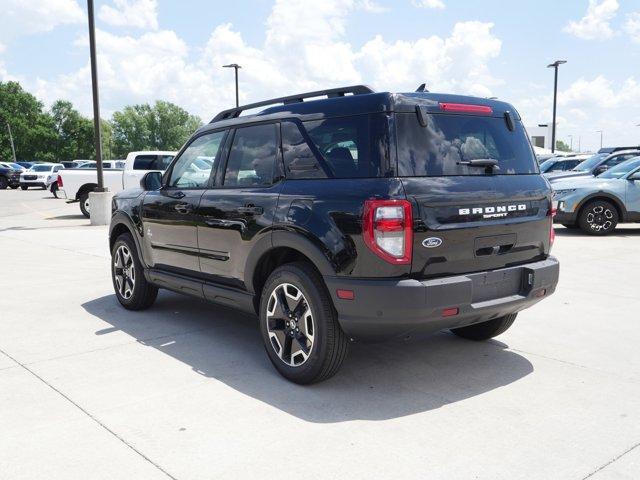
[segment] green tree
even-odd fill
[[[80,114],[77,110],[74,109],[72,103],[64,100],[58,100],[52,105],[51,114],[57,134],[55,156],[58,161],[67,161],[77,159],[89,159],[95,157],[93,122]]]
[[[112,121],[114,151],[117,156],[124,156],[130,151],[150,149],[163,150],[174,150],[179,149],[194,131],[202,125],[201,121],[198,117],[190,115],[187,111],[172,103],[163,101],[156,101],[154,105],[144,104],[129,106],[125,107],[122,111],[114,113]]]
[[[563,152],[569,152],[570,150],[569,146],[564,142],[560,140],[557,140],[556,143],[556,150]]]
[[[16,151],[17,160],[39,160],[50,161],[55,159],[56,132],[53,119],[48,113],[44,112],[42,103],[29,93],[23,90],[18,82],[0,82],[0,159],[7,160],[12,158],[11,147],[6,123],[10,123]]]

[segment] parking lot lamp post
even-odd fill
[[[9,122],[5,120],[7,127],[9,135],[10,143],[12,151],[13,158],[13,162],[16,163],[17,162],[13,137],[11,127]]]
[[[596,131],[596,133],[600,133],[600,149],[602,149],[603,143],[603,130],[600,130]]]
[[[556,123],[557,96],[558,72],[558,66],[567,62],[564,60],[556,60],[556,61],[546,67],[549,68],[554,68],[554,84],[553,107],[553,112],[552,135],[552,141],[551,150],[553,154],[555,151]]]
[[[570,151],[573,152],[573,135],[568,135],[568,137],[570,140]]]
[[[224,65],[223,64],[223,68],[234,68],[235,72],[235,93],[236,107],[239,107],[239,95],[238,74],[238,70],[243,67],[235,63],[232,64]]]
[[[101,137],[100,112],[99,105],[98,79],[96,55],[95,33],[94,12],[94,4],[93,0],[87,0],[88,10],[89,35],[90,51],[91,74],[94,118],[94,137],[96,154],[97,170],[97,186],[94,191],[99,192],[105,191],[104,186],[102,160]]]

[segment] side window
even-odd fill
[[[248,187],[255,186],[267,186],[273,183],[277,150],[277,137],[276,124],[265,124],[241,128],[236,130],[232,146],[229,155],[224,180],[224,186],[230,186]]]
[[[203,135],[195,139],[183,152],[174,165],[169,182],[169,187],[182,188],[204,188],[207,186],[211,172],[215,166],[220,146],[225,134],[225,131],[221,131]]]
[[[332,171],[334,177],[341,178],[377,177],[380,173],[381,153],[372,147],[378,141],[372,141],[369,115],[357,115],[354,116],[304,122],[305,129]]]
[[[315,155],[305,140],[297,124],[293,122],[281,122],[281,129],[283,156],[287,179],[305,179],[326,178],[327,176]]]
[[[137,155],[134,161],[133,168],[135,170],[155,170],[154,165],[156,163],[157,155]]]
[[[633,154],[628,154],[624,155],[620,155],[613,157],[605,162],[604,165],[608,166],[609,167],[613,167],[635,156],[637,156]]]
[[[53,168],[53,172],[57,172],[64,167],[60,166],[56,166]]]

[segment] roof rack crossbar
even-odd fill
[[[276,98],[268,100],[245,105],[221,111],[212,119],[210,123],[239,117],[243,111],[266,106],[281,104],[285,105],[303,102],[305,99],[324,96],[331,98],[342,97],[348,94],[356,95],[374,93],[374,90],[367,86],[363,85],[356,85],[352,86],[342,87],[304,93],[283,97]]]

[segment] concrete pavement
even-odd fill
[[[57,478],[151,478],[201,479],[222,478],[304,478],[555,479],[640,479],[640,343],[638,283],[640,228],[627,225],[610,238],[593,238],[559,228],[554,252],[561,260],[561,283],[555,295],[522,314],[512,328],[493,342],[473,343],[447,334],[381,345],[354,345],[340,373],[328,382],[305,388],[284,381],[268,362],[254,318],[165,291],[151,310],[135,313],[120,308],[112,292],[105,227],[90,227],[76,206],[52,199],[43,191],[0,191],[0,479]]]

